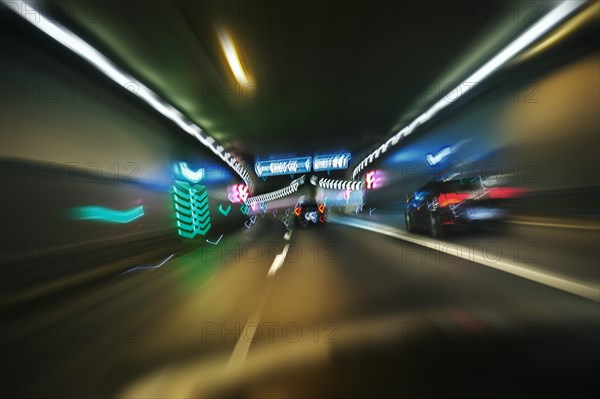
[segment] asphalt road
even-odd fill
[[[96,397],[421,397],[441,396],[480,397],[559,397],[596,396],[599,390],[596,377],[600,335],[598,302],[451,255],[437,256],[435,250],[373,232],[332,223],[316,228],[295,228],[290,236],[282,223],[258,217],[254,225],[222,238],[216,245],[207,244],[173,253],[168,249],[151,264],[160,267],[131,269],[80,290],[55,297],[20,314],[3,317],[2,352],[2,386],[7,397],[91,398]]]

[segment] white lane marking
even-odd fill
[[[250,346],[254,339],[258,326],[263,308],[272,286],[274,280],[271,280],[258,308],[246,323],[239,339],[229,360],[226,371],[229,374],[239,372],[246,359]],[[268,272],[268,278],[272,278],[284,262],[290,245],[289,243],[284,246],[283,252],[276,256]]]
[[[507,223],[530,226],[539,227],[547,227],[568,229],[572,229],[589,230],[596,231],[600,230],[600,226],[589,224],[590,225],[580,224],[561,223],[539,222],[535,221],[513,220],[507,220]]]
[[[275,258],[268,272],[268,277],[273,277],[277,271],[283,264],[290,245],[291,244],[286,244],[281,254],[278,254]]]
[[[251,343],[254,341],[254,337],[257,331],[263,308],[272,286],[272,281],[271,281],[261,300],[260,304],[254,313],[246,323],[236,344],[228,363],[226,371],[229,374],[239,372],[244,363],[250,348]],[[251,327],[254,330],[250,331]]]
[[[407,233],[398,229],[376,223],[353,218],[331,215],[329,218],[331,222],[371,231],[403,240],[453,256],[457,257],[518,276],[539,283],[595,301],[600,303],[600,287],[591,285],[562,276],[535,269],[525,265],[503,260],[488,259],[482,254],[477,253],[471,248],[463,246],[457,243],[449,243]]]
[[[272,279],[258,307],[258,308],[246,323],[239,339],[235,347],[227,365],[227,373],[237,372],[244,363],[250,349],[250,345],[254,339],[262,310],[273,284],[273,280]],[[283,251],[273,259],[273,263],[267,274],[267,278],[273,277],[282,266],[288,251],[291,248],[289,243],[283,247]],[[252,332],[249,330],[253,328]]]
[[[285,239],[283,240],[289,241],[292,235],[292,230],[290,230],[286,232],[283,237]]]
[[[271,289],[273,280],[271,280],[258,308],[252,316],[247,322],[237,343],[232,354],[227,367],[227,373],[238,372],[245,361],[251,343],[253,342],[264,305]],[[283,252],[276,256],[268,272],[268,278],[272,278],[284,262],[290,245],[289,243],[284,246]],[[251,332],[250,328],[254,328]]]

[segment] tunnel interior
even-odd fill
[[[598,1],[408,1],[404,2],[282,1],[0,1],[0,247],[2,392],[10,398],[389,397],[596,397],[600,332],[600,72],[597,37],[600,20]]]

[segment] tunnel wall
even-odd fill
[[[0,157],[1,199],[0,205],[2,256],[3,261],[14,261],[19,255],[29,261],[41,261],[58,248],[83,247],[99,243],[115,243],[141,240],[153,235],[165,235],[177,240],[171,193],[175,166],[181,161],[188,162],[192,169],[205,168],[213,226],[209,234],[241,224],[241,212],[232,212],[227,218],[218,212],[218,205],[228,206],[226,187],[228,183],[238,182],[224,164],[198,142],[121,87],[110,81],[70,52],[36,32],[22,31],[20,27],[6,26],[2,30],[2,72]],[[120,210],[130,209],[142,205],[145,215],[130,223],[120,224],[77,219],[72,211],[77,207],[97,206]]]
[[[504,174],[511,175],[510,184],[527,189],[528,195],[520,200],[519,211],[528,214],[598,217],[600,159],[596,156],[600,145],[598,111],[600,104],[600,95],[597,90],[599,80],[598,71],[600,67],[598,54],[595,50],[564,61],[550,70],[539,66],[551,64],[546,60],[533,60],[512,66],[498,77],[482,84],[483,89],[436,121],[419,129],[395,151],[367,170],[380,170],[383,184],[379,189],[366,191],[365,202],[383,209],[398,211],[404,209],[406,198],[428,181],[459,172],[462,176]],[[432,167],[426,161],[426,154],[434,155],[447,145],[453,148],[452,154],[440,164]]]

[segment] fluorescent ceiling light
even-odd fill
[[[189,134],[194,137],[231,167],[241,178],[247,186],[252,187],[250,175],[244,166],[228,152],[212,137],[205,132],[197,125],[184,116],[181,112],[160,97],[137,79],[118,68],[105,56],[89,44],[67,29],[38,12],[35,7],[22,0],[14,1],[0,0],[5,5],[21,17],[46,34],[83,58],[112,80],[146,102],[157,111],[172,121]]]
[[[409,135],[419,126],[425,123],[442,110],[476,86],[527,47],[531,45],[582,5],[586,1],[568,0],[560,4],[537,22],[529,29],[490,60],[482,66],[444,97],[435,103],[427,110],[408,125],[403,128],[358,164],[353,171],[352,178],[355,179],[359,173],[382,154],[386,152],[389,147],[397,144],[400,139]]]
[[[218,37],[228,63],[236,79],[239,83],[244,84],[248,83],[248,79],[245,72],[241,62],[232,37],[230,33],[224,28],[220,28],[218,31]]]

